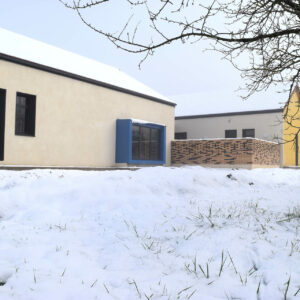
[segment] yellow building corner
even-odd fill
[[[300,162],[300,155],[299,151],[300,137],[299,130],[300,132],[300,91],[298,86],[296,86],[289,100],[286,104],[284,108],[283,116],[284,136],[283,135],[284,144],[283,148],[284,150],[284,159],[283,166],[299,166]]]

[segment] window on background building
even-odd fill
[[[17,93],[16,100],[16,108],[15,131],[15,135],[34,136],[35,134],[35,125],[36,103],[36,96],[21,93]]]
[[[244,129],[243,128],[242,133],[243,138],[244,138],[248,137],[255,138],[255,129]]]
[[[225,130],[225,138],[237,138],[237,130]]]
[[[153,128],[151,127],[133,124],[132,129],[132,160],[151,160],[155,161],[161,160],[161,130],[157,128]]]
[[[187,139],[187,132],[178,132],[176,133],[175,134],[175,139]]]

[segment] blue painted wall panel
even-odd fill
[[[127,163],[130,154],[129,153],[129,146],[131,121],[129,120],[122,120],[118,119],[116,125],[116,163]]]

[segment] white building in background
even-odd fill
[[[220,97],[213,93],[210,99],[209,95],[188,95],[173,97],[177,103],[175,123],[175,139],[195,139],[218,138],[234,138],[251,137],[271,141],[277,141],[283,137],[283,123],[282,121],[283,103],[273,98],[255,99],[251,99],[244,101],[237,97]]]
[[[251,137],[271,141],[276,141],[281,138],[283,133],[282,116],[282,108],[277,109],[256,111],[249,111],[213,114],[201,115],[181,116],[175,117],[175,139],[189,139],[222,138],[234,138]]]

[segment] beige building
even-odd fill
[[[0,30],[0,166],[73,167],[108,167],[153,164],[170,164],[170,153],[171,141],[174,136],[174,103],[131,77],[114,68],[5,30]]]

